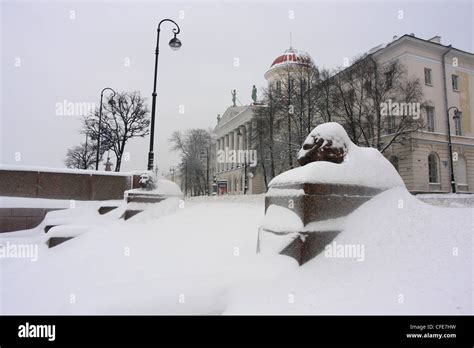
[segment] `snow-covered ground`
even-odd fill
[[[119,200],[99,201],[88,201],[72,200],[50,199],[35,198],[13,197],[0,197],[0,208],[65,208],[89,206],[92,204],[97,205],[103,205],[103,206],[120,204],[123,201]]]
[[[422,201],[429,204],[438,206],[461,207],[474,207],[474,194],[469,194],[457,193],[455,194],[452,193],[448,194],[419,194],[415,196]]]
[[[124,207],[105,215],[98,215],[96,204],[49,213],[47,219],[71,226],[82,226],[81,235],[51,249],[39,247],[37,260],[10,258],[1,258],[1,312],[29,314],[81,313],[126,314],[240,314],[244,313],[337,314],[407,313],[412,314],[459,314],[472,313],[473,283],[473,237],[474,216],[472,208],[455,208],[437,207],[420,202],[403,188],[395,187],[382,193],[363,205],[347,218],[343,232],[336,237],[334,246],[355,245],[363,252],[362,257],[329,257],[325,252],[300,267],[292,258],[276,254],[256,254],[257,231],[264,218],[264,196],[194,197],[183,202],[178,198],[171,198],[126,221],[117,220]],[[37,229],[0,235],[1,243],[44,244],[44,222]],[[66,231],[50,231],[59,235]]]

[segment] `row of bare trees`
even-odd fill
[[[169,140],[172,150],[178,152],[181,157],[181,161],[178,167],[181,177],[181,188],[184,193],[192,196],[201,195],[205,195],[209,189],[208,175],[207,171],[212,169],[207,167],[209,163],[208,156],[211,156],[213,148],[212,145],[212,130],[200,129],[190,129],[184,132],[175,131]]]
[[[397,60],[381,65],[370,55],[357,59],[349,68],[330,71],[324,69],[320,71],[316,66],[289,66],[275,78],[269,86],[263,89],[263,106],[257,107],[253,121],[252,146],[258,150],[258,161],[263,171],[266,184],[278,174],[295,166],[297,162],[295,157],[298,150],[309,132],[320,123],[335,121],[344,126],[350,138],[356,145],[376,148],[383,153],[391,144],[403,141],[405,135],[424,127],[423,118],[410,114],[388,116],[383,114],[381,105],[389,101],[393,103],[418,103],[423,106],[423,94],[419,79],[408,76],[404,67]]]
[[[144,137],[149,134],[149,129],[150,121],[148,108],[144,99],[138,91],[117,93],[114,97],[110,96],[106,98],[102,106],[102,112],[100,136],[100,141],[99,160],[101,160],[105,152],[111,151],[115,156],[116,160],[115,167],[115,171],[119,172],[121,167],[126,145],[131,138],[138,137]],[[85,169],[90,169],[94,167],[96,160],[97,146],[99,134],[99,108],[96,108],[91,114],[83,117],[80,133],[86,136],[86,141],[67,150],[65,161],[66,166],[70,168]]]

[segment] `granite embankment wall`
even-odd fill
[[[19,168],[2,166],[0,170],[0,198],[5,197],[40,198],[46,199],[91,201],[112,200],[121,200],[126,190],[138,187],[139,176],[133,173],[98,172],[87,170],[55,170],[48,168]],[[0,232],[14,231],[36,227],[44,218],[47,212],[55,209],[31,208],[22,206],[21,208],[11,207],[7,203],[0,206]]]

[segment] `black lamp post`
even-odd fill
[[[174,167],[170,167],[170,168],[169,170],[172,176],[172,181],[175,182],[175,173],[176,169]]]
[[[247,157],[248,153],[246,151],[244,158],[244,196],[247,192],[248,188],[248,182],[247,165]],[[244,136],[243,135],[240,129],[240,127],[237,134],[240,137]]]
[[[102,111],[103,95],[106,90],[110,90],[113,94],[110,100],[109,99],[109,103],[113,108],[115,104],[114,99],[113,99],[116,93],[112,88],[106,87],[101,92],[100,104],[99,113],[98,134],[97,142],[96,163],[96,171],[98,170],[99,166],[100,147],[101,129]]]
[[[454,109],[455,111],[453,118],[456,122],[460,117],[461,113],[457,107],[453,106],[447,109],[447,121],[448,143],[449,157],[450,163],[450,167],[451,185],[451,189],[452,193],[456,193],[456,186],[454,172],[453,160],[452,145],[450,129],[450,120],[449,113],[451,109]]]
[[[162,23],[167,21],[172,23],[177,27],[172,29],[174,36],[169,42],[169,46],[174,50],[178,50],[182,45],[180,40],[176,36],[180,33],[180,29],[177,23],[170,19],[164,19],[159,22],[157,30],[157,39],[155,53],[155,61],[154,80],[152,98],[151,124],[150,135],[150,142],[148,158],[148,170],[153,170],[154,154],[153,150],[154,144],[154,136],[156,96],[157,96],[156,90],[157,76],[158,62],[159,50],[160,28]]]

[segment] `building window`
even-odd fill
[[[355,91],[354,89],[350,89],[348,93],[348,99],[350,104],[353,104],[355,100],[356,94],[355,95]]]
[[[426,106],[427,120],[427,128],[428,132],[435,132],[435,116],[434,107],[428,106],[427,108]]]
[[[398,173],[399,171],[399,160],[397,156],[391,156],[389,160],[397,171]]]
[[[438,160],[436,154],[431,153],[428,157],[429,180],[429,183],[439,183],[438,166]]]
[[[454,118],[455,131],[455,135],[461,136],[462,134],[462,114],[460,111],[459,116]]]
[[[277,93],[281,93],[281,81],[277,81],[276,84],[276,89]]]
[[[370,80],[366,80],[368,81],[365,81],[364,86],[365,91],[369,94],[373,93],[372,92],[372,84]]]
[[[387,134],[391,134],[395,133],[396,129],[396,120],[395,116],[387,116]]]
[[[456,75],[452,75],[452,87],[453,91],[459,91],[458,87],[459,77]]]
[[[432,69],[426,68],[424,68],[424,72],[425,84],[428,85],[432,85]]]
[[[385,73],[385,80],[387,89],[393,88],[392,87],[393,78],[392,75],[392,71],[391,73],[390,71]]]
[[[303,79],[300,79],[300,88],[302,92],[305,92],[306,90],[307,83],[305,78],[301,78]]]

